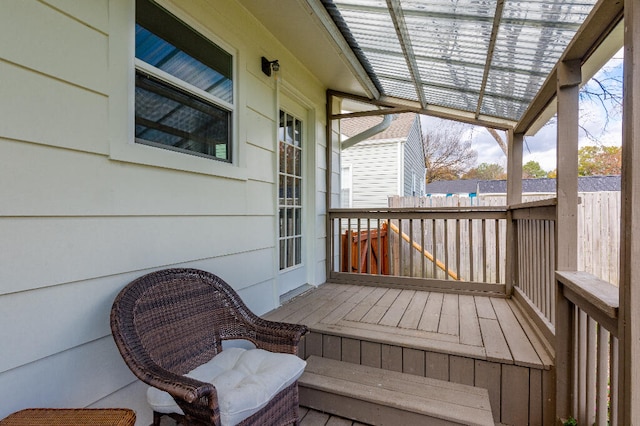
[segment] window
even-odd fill
[[[136,39],[135,142],[224,161],[231,162],[232,132],[232,117],[234,106],[232,72],[233,56],[199,34],[164,10],[146,0],[137,0],[136,5]]]
[[[279,146],[279,235],[280,261],[280,271],[302,264],[302,148],[303,122],[284,111],[280,111],[278,132]]]

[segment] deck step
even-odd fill
[[[485,426],[494,425],[489,399],[488,391],[484,389],[407,374],[313,356],[307,358],[307,366],[305,372],[299,380],[300,404],[310,408],[372,425],[470,425]]]

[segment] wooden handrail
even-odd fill
[[[618,331],[619,291],[617,287],[586,272],[576,271],[556,271],[556,278],[563,287],[563,295],[570,301],[602,325],[615,336],[617,337]]]

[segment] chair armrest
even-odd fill
[[[310,331],[305,325],[280,322],[266,320],[256,316],[247,326],[255,333],[252,338],[255,342],[257,347],[274,352],[297,354],[298,350],[298,345],[302,337]]]
[[[192,378],[176,374],[155,364],[151,365],[147,365],[137,371],[132,369],[138,378],[149,385],[161,390],[169,393],[172,397],[176,397],[190,403],[204,397],[211,401],[211,399],[215,400],[217,406],[217,392],[215,387],[210,383],[203,382]]]

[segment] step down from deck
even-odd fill
[[[494,425],[489,399],[488,390],[484,389],[423,377],[318,357],[310,356],[307,360],[307,366],[305,372],[299,380],[300,405],[368,424],[377,425],[471,425],[485,426]]]

